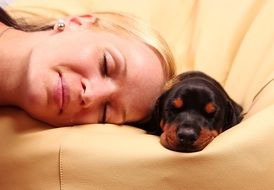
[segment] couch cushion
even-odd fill
[[[257,0],[207,0],[203,1],[183,0],[166,1],[148,0],[133,1],[119,0],[114,1],[104,0],[84,0],[57,1],[18,0],[8,8],[15,15],[28,15],[33,22],[39,22],[43,19],[63,17],[68,14],[80,14],[98,10],[119,10],[136,14],[149,22],[162,33],[171,46],[177,61],[178,72],[194,69],[205,71],[223,84],[230,95],[244,107],[244,112],[248,111],[243,122],[220,135],[201,152],[193,153],[179,153],[167,150],[160,145],[158,137],[149,135],[143,131],[130,126],[123,126],[95,124],[54,129],[30,118],[21,111],[5,109],[0,112],[0,146],[4,153],[0,155],[0,189],[17,189],[20,185],[21,189],[42,189],[46,187],[50,189],[150,189],[173,189],[210,190],[215,189],[250,190],[273,189],[274,185],[274,141],[272,135],[274,131],[274,107],[273,103],[274,91],[273,79],[274,55],[273,43],[274,27],[272,19],[274,15],[274,2]],[[4,175],[8,171],[12,172],[8,175]]]

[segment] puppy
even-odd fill
[[[209,76],[201,72],[194,71],[181,74],[177,76],[175,81],[171,87],[159,97],[154,110],[152,118],[148,123],[153,127],[147,130],[152,134],[160,135],[160,141],[163,146],[174,151],[187,152],[195,152],[203,149],[219,134],[237,124],[242,120],[242,107],[232,100],[218,82]]]

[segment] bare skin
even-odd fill
[[[0,105],[13,105],[22,108],[34,118],[56,126],[92,123],[110,123],[121,124],[141,120],[147,117],[162,89],[165,79],[159,56],[148,46],[134,38],[96,30],[92,30],[92,17],[71,17],[66,20],[66,27],[64,31],[48,31],[27,33],[13,29],[8,30],[0,39]],[[0,24],[0,32],[4,29],[6,25]]]

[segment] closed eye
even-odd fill
[[[107,110],[108,104],[109,103],[105,103],[103,108],[103,112],[102,116],[101,123],[106,123]]]
[[[109,75],[108,72],[108,63],[106,54],[104,51],[101,61],[101,71],[103,76],[105,77]]]

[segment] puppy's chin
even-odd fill
[[[169,129],[169,130],[163,132],[160,137],[160,143],[166,148],[174,151],[183,152],[197,152],[203,150],[218,134],[218,132],[214,130],[202,129],[200,133],[199,138],[192,144],[185,144],[181,143],[176,134],[177,127],[173,126],[172,125]]]
[[[180,146],[180,142],[176,135],[177,133],[177,126],[173,124],[169,124],[164,122],[161,122],[161,127],[163,131],[163,132],[160,137],[160,142],[165,148],[176,151],[179,151],[178,148]]]

